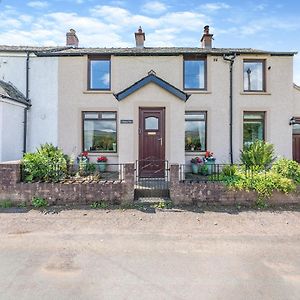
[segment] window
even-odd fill
[[[206,60],[204,59],[185,59],[184,62],[184,89],[197,90],[205,90],[206,88]]]
[[[158,130],[159,128],[159,119],[156,117],[148,117],[146,118],[145,119],[145,130]]]
[[[265,124],[265,112],[244,112],[243,121],[243,144],[244,146],[248,146],[257,140],[264,140]]]
[[[207,125],[206,118],[207,120],[206,113],[207,112],[186,112],[185,117],[185,151],[190,152],[195,152],[206,151],[206,134],[207,128],[206,130]]]
[[[265,61],[263,60],[244,60],[243,66],[244,82],[244,91],[249,92],[254,91],[252,92],[259,91],[265,91]]]
[[[117,125],[116,116],[116,112],[83,112],[83,146],[84,150],[98,152],[117,152],[117,131],[116,129]]]
[[[89,62],[89,84],[88,88],[92,90],[110,90],[110,59],[108,58],[104,58],[102,59],[90,59]]]

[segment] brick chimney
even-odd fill
[[[79,44],[79,40],[76,34],[76,31],[74,29],[70,29],[70,31],[66,33],[66,45],[69,46],[77,48]]]
[[[140,26],[137,33],[136,31],[135,33],[136,47],[139,48],[144,48],[145,34],[142,29],[141,26]]]
[[[212,47],[213,34],[210,34],[209,31],[209,26],[207,25],[205,26],[204,27],[204,32],[202,38],[201,37],[202,48],[211,49]]]

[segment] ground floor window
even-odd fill
[[[116,112],[83,112],[83,149],[92,152],[117,152],[117,123]]]
[[[243,144],[244,146],[248,146],[257,140],[264,140],[265,130],[265,112],[244,112],[243,119]]]
[[[193,152],[206,151],[206,141],[207,123],[206,121],[207,117],[207,113],[205,112],[186,112],[185,115],[185,151],[189,152]]]

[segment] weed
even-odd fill
[[[0,208],[8,208],[12,207],[12,203],[11,200],[2,200],[4,201],[0,201]]]
[[[162,201],[158,202],[158,203],[154,205],[154,208],[165,209],[170,209],[174,206],[173,205],[171,201]]]
[[[259,197],[256,201],[255,204],[258,209],[264,209],[268,207],[268,206],[265,200],[264,199]]]
[[[46,199],[39,197],[33,197],[32,202],[31,202],[34,207],[37,208],[48,206],[48,203]]]
[[[17,205],[19,206],[17,207],[22,208],[26,208],[26,203],[27,202],[23,201]]]
[[[93,209],[106,209],[108,208],[108,204],[105,202],[102,201],[98,202],[94,202],[89,206]]]

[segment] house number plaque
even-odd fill
[[[119,123],[124,124],[133,124],[133,120],[127,120],[123,119],[119,121],[121,122]]]

